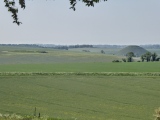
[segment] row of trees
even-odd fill
[[[160,59],[160,58],[156,56],[159,56],[155,53],[151,54],[153,53],[148,52],[143,55],[141,57],[142,62],[144,62],[146,59],[147,62],[152,61],[159,61]]]
[[[147,61],[147,62],[152,61],[159,61],[160,60],[160,56],[159,58],[158,55],[155,53],[152,54],[151,52],[148,52],[146,53],[141,56],[141,60],[142,62]],[[124,58],[122,58],[122,61],[125,62],[133,62],[133,57],[135,57],[134,53],[132,52],[130,52],[126,54],[126,59]]]
[[[55,46],[51,48],[58,49],[62,49],[67,50],[73,48],[93,48],[93,45],[72,45],[66,46],[68,45],[64,46],[58,45],[60,46]]]

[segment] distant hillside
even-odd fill
[[[128,52],[132,52],[138,57],[139,57],[149,51],[147,51],[147,50],[139,46],[133,45],[132,46],[128,46],[124,48],[118,52],[118,55],[122,55],[125,56]]]

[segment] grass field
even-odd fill
[[[100,53],[101,55],[101,51],[102,49],[105,53],[106,54],[111,55],[115,54],[120,50],[122,49],[118,48],[112,49],[114,48],[110,49],[112,48],[71,48],[73,49],[69,49],[69,51],[74,51],[83,52],[83,50],[87,50],[94,53]]]
[[[160,66],[159,62],[152,62],[146,63],[148,62],[141,63],[143,62],[134,62],[132,63],[66,63],[48,64],[0,64],[0,72],[160,72]]]
[[[112,63],[112,60],[121,59],[123,58],[112,54],[117,53],[117,49],[114,51],[110,49],[103,49],[107,54],[101,54],[98,48],[86,49],[91,51],[89,52],[83,52],[82,49],[59,50],[44,48],[35,48],[7,46],[8,47],[1,46],[0,50],[0,113],[4,114],[8,113],[11,114],[15,113],[23,116],[28,115],[33,116],[35,107],[37,108],[37,115],[39,111],[42,116],[46,116],[68,120],[153,120],[154,110],[160,106],[160,79],[159,75],[160,71],[160,62],[150,62]],[[107,75],[107,71],[113,73],[111,76]],[[46,51],[46,53],[41,53],[41,51]],[[124,74],[120,74],[121,72],[125,72]],[[151,76],[156,73],[158,75]],[[136,75],[132,76],[135,72]]]
[[[111,62],[116,59],[121,59],[121,57],[113,55],[109,55],[97,53],[91,53],[79,52],[73,51],[59,50],[43,49],[39,49],[37,48],[36,50],[28,49],[29,50],[24,49],[21,50],[17,49],[9,51],[0,51],[0,64],[18,64],[41,63],[74,63],[87,62],[85,63],[92,62]],[[48,53],[41,53],[39,52],[43,50],[44,50]]]
[[[120,54],[118,52],[122,49],[124,48],[72,48],[74,49],[69,49],[69,51],[74,51],[83,52],[83,50],[89,50],[90,52],[97,53],[101,53],[101,49],[102,50],[106,53],[105,54],[111,55],[115,54],[116,55]],[[152,53],[156,52],[160,57],[160,49],[146,49]]]
[[[126,57],[122,56],[117,56],[116,53],[120,50],[118,49],[109,49],[105,48],[102,50],[104,50],[106,54],[102,54],[99,52],[103,49],[101,48],[81,48],[65,50],[59,50],[48,48],[21,47],[13,46],[0,46],[0,64],[33,64],[37,63],[41,64],[48,63],[81,63],[106,62],[111,62],[114,60],[123,60],[121,59]],[[158,54],[160,54],[160,50],[156,49],[152,49],[148,51],[155,52]],[[81,50],[88,50],[91,52],[84,52]],[[45,51],[48,53],[41,53],[41,51]],[[140,60],[140,58],[135,58],[138,60]]]
[[[16,113],[22,115],[33,115],[35,106],[37,109],[37,113],[40,112],[42,116],[45,115],[58,118],[74,120],[77,118],[77,120],[153,120],[154,109],[160,106],[160,77],[116,77],[94,76],[61,76],[0,76],[0,102],[1,100],[0,109],[0,113]]]

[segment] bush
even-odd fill
[[[105,53],[102,49],[101,52],[102,54],[106,54]]]
[[[84,52],[91,52],[88,50],[81,50]]]
[[[123,60],[121,61],[126,62],[126,59],[124,58],[121,59]]]
[[[160,61],[160,58],[156,58],[155,62],[156,61]]]
[[[46,51],[36,51],[39,53],[49,53]]]
[[[120,62],[122,61],[116,60],[111,61],[114,62]]]

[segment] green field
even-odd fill
[[[75,63],[86,62],[84,63],[93,62],[110,62],[116,59],[121,59],[122,57],[117,56],[113,55],[109,55],[97,53],[90,53],[80,52],[72,51],[60,50],[56,50],[44,49],[44,50],[49,53],[40,53],[41,49],[31,50],[19,50],[15,49],[17,50],[7,51],[0,51],[0,64],[18,64],[41,63],[39,64],[46,63]]]
[[[71,48],[73,49],[69,49],[69,51],[74,51],[83,52],[83,50],[87,50],[91,52],[92,54],[92,52],[95,53],[100,53],[101,55],[101,50],[102,50],[106,53],[104,54],[112,55],[117,53],[120,49],[121,48],[114,48],[116,49],[111,48],[113,49],[109,48]]]
[[[5,114],[11,114],[15,113],[23,116],[28,115],[33,116],[35,107],[37,108],[37,115],[40,111],[41,116],[46,116],[68,120],[153,120],[154,110],[160,106],[160,62],[138,62],[126,63],[122,62],[118,63],[112,63],[113,60],[121,60],[122,56],[112,55],[119,50],[103,49],[106,54],[101,54],[100,52],[101,48],[90,48],[63,50],[58,50],[46,48],[37,48],[6,46],[7,47],[1,46],[0,49],[0,103],[0,113]],[[91,52],[82,52],[83,49],[89,50]],[[47,53],[43,53],[44,50]]]
[[[145,63],[139,62],[135,62],[131,63],[66,63],[48,64],[1,64],[0,67],[0,72],[160,72],[160,66],[159,62],[152,62],[148,63],[144,62]]]
[[[116,53],[121,49],[109,49],[105,48],[102,50],[104,50],[106,54],[102,54],[99,52],[103,49],[99,48],[81,48],[65,50],[59,50],[48,48],[21,47],[13,46],[0,46],[0,64],[35,64],[40,63],[38,64],[59,63],[93,63],[106,62],[111,62],[114,60],[121,60],[122,62],[122,58],[125,58],[125,56],[117,56]],[[160,55],[160,50],[156,49],[151,49],[148,51],[155,52]],[[83,52],[83,50],[88,50],[91,52]],[[41,51],[45,51],[48,53],[41,53]],[[140,58],[135,58],[135,60],[140,60]]]
[[[71,76],[61,76],[0,76],[0,102],[1,100],[0,109],[0,113],[16,113],[22,115],[33,115],[35,106],[40,114],[58,118],[74,120],[77,118],[77,120],[139,120],[153,120],[154,109],[160,106],[160,77],[116,77],[94,76]]]

